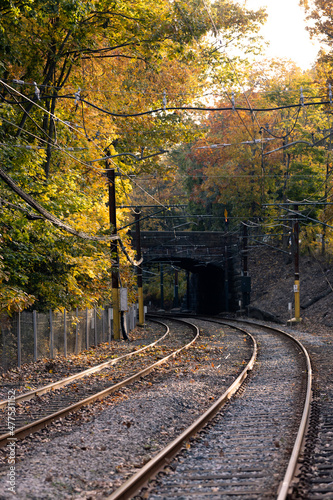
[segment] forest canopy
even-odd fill
[[[235,77],[232,67],[246,64],[249,54],[259,52],[258,30],[265,19],[264,11],[253,12],[230,0],[212,2],[197,0],[162,1],[153,3],[147,0],[73,2],[68,0],[45,0],[5,1],[0,6],[0,79],[1,207],[1,310],[9,312],[27,307],[40,310],[110,304],[111,279],[110,234],[114,232],[109,219],[107,170],[114,169],[117,205],[131,205],[133,187],[143,194],[148,191],[141,185],[140,176],[154,175],[168,182],[176,172],[164,157],[182,144],[189,144],[203,136],[202,114],[185,108],[206,106],[208,87],[233,84]],[[118,233],[125,253],[121,253],[120,278],[135,295],[133,253],[128,241],[127,229],[120,230],[132,220],[130,210],[117,209]],[[150,202],[157,203],[154,195],[150,194]]]
[[[148,206],[143,218],[143,228],[236,231],[244,223],[267,235],[279,234],[284,245],[288,244],[292,214],[288,206],[299,202],[302,221],[302,241],[312,250],[332,254],[332,90],[332,1],[302,0],[311,35],[323,41],[323,48],[314,67],[303,72],[291,60],[255,62],[263,43],[258,31],[267,18],[264,10],[251,11],[242,3],[230,0],[131,1],[98,0],[87,2],[64,0],[3,1],[0,8],[0,136],[1,154],[0,177],[1,226],[0,253],[0,309],[9,313],[26,308],[44,310],[106,305],[111,303],[111,270],[117,265],[110,252],[111,238],[118,238],[120,254],[120,282],[129,289],[131,302],[136,301],[135,256],[129,235],[135,206]],[[115,174],[116,228],[110,222],[109,189],[111,171]]]

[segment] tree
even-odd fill
[[[183,106],[197,101],[194,94],[203,89],[207,77],[221,72],[219,65],[223,61],[207,36],[212,29],[229,45],[234,38],[239,44],[256,31],[264,17],[263,12],[253,13],[225,0],[221,0],[204,10],[198,0],[171,2],[164,0],[153,6],[146,0],[111,3],[106,0],[98,0],[85,3],[64,0],[2,2],[0,19],[2,64],[0,71],[2,86],[0,116],[0,137],[2,145],[2,167],[15,183],[58,219],[91,236],[90,240],[66,235],[63,231],[42,220],[8,185],[1,184],[0,192],[5,208],[1,220],[3,236],[3,261],[10,285],[36,297],[37,308],[82,306],[94,303],[101,304],[109,299],[110,256],[108,244],[95,240],[109,233],[104,161],[94,162],[99,158],[113,155],[112,164],[123,176],[116,179],[117,199],[120,204],[125,201],[131,189],[129,175],[154,171],[167,172],[167,164],[156,161],[164,151],[185,140],[192,140],[198,133],[197,117],[181,111],[170,112],[163,108]],[[126,225],[127,212],[118,211],[118,226]],[[124,279],[131,280],[131,268],[122,266]],[[159,111],[143,115],[139,114],[154,109]],[[188,86],[196,92],[183,92]],[[126,240],[125,232],[121,232],[122,239]]]
[[[319,86],[312,73],[302,73],[294,64],[274,61],[265,68],[261,65],[259,69],[254,68],[240,76],[248,81],[240,92],[232,96],[231,91],[225,93],[226,100],[217,103],[217,107],[229,109],[220,113],[212,113],[205,122],[206,133],[199,139],[186,147],[182,147],[175,156],[175,161],[181,164],[183,172],[187,173],[186,188],[192,204],[192,209],[199,213],[211,215],[210,228],[225,229],[224,213],[226,209],[232,226],[237,227],[239,220],[253,217],[257,220],[265,221],[271,225],[277,212],[264,206],[284,203],[288,199],[301,201],[305,199],[320,201],[325,194],[325,179],[328,158],[327,147],[327,135],[331,132],[326,108],[319,102],[313,106],[302,106],[302,102],[316,102]],[[307,224],[311,225],[320,213],[319,207],[306,208]],[[235,109],[230,109],[233,101]],[[247,111],[237,109],[246,107]]]

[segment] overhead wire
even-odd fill
[[[53,215],[45,209],[35,200],[28,194],[18,186],[8,174],[6,174],[4,170],[0,167],[0,176],[5,183],[30,206],[33,208],[39,213],[46,219],[50,221],[53,225],[57,226],[73,235],[81,238],[96,241],[109,241],[119,239],[119,235],[105,237],[103,236],[92,236],[80,231],[77,231],[70,226],[59,219]]]
[[[325,174],[325,180],[321,183],[316,192],[318,193],[333,175],[333,170],[332,168]],[[333,131],[331,127],[330,118],[328,118],[328,122],[330,133],[323,138],[317,141],[314,145],[318,144],[322,141],[328,139],[331,139],[333,135]],[[327,163],[328,161],[329,155],[331,155],[332,149],[332,141],[330,140],[330,144],[327,151]],[[332,192],[333,187],[332,186],[329,190],[328,188],[327,194],[327,196],[331,190]]]
[[[71,129],[75,130],[75,132],[81,134],[84,138],[89,140],[99,151],[104,152],[104,149],[97,145],[88,135],[86,130],[85,125],[83,125],[84,133],[78,130],[70,124],[70,122],[63,120],[59,118],[54,114],[45,109],[22,94],[19,95],[23,96],[30,102],[37,105],[37,106],[51,117],[57,121],[59,121]],[[93,168],[100,172],[105,172],[105,170],[98,169],[93,167],[90,163],[102,160],[107,159],[107,157],[95,160],[84,162],[76,158],[71,155],[68,155],[73,159],[81,163],[85,164],[85,166]],[[139,158],[135,155],[131,153],[120,153],[119,156],[128,155],[126,156],[131,156],[138,161],[152,157],[162,153],[168,152],[166,151],[160,151],[159,153],[155,153],[151,155],[144,157]],[[24,129],[18,125],[7,120],[3,119],[12,125],[32,136],[39,140],[48,144],[48,142],[29,132]],[[74,97],[79,102],[84,102],[81,96]],[[65,152],[66,151],[60,148],[59,149]],[[83,116],[83,123],[84,121],[84,114]],[[0,83],[2,83],[1,79]],[[7,87],[11,88],[10,86]]]
[[[290,131],[286,133],[282,136],[279,136],[275,134],[270,130],[266,127],[262,127],[263,131],[264,130],[273,137],[277,139],[285,139],[290,135],[291,135],[295,128],[297,124],[300,111],[301,111],[301,106],[299,106],[296,112],[296,117],[293,125]]]
[[[87,134],[77,130],[77,127],[72,126],[70,122],[63,120],[57,116],[41,106],[37,103],[15,89],[10,86],[6,84],[0,78],[0,83],[4,84],[9,90],[12,90],[25,99],[29,102],[35,105],[45,113],[55,120],[58,121],[73,131],[81,135],[87,139]],[[94,167],[88,163],[81,160],[72,155],[71,155],[61,148],[58,148],[63,152],[72,159],[84,165],[89,168],[91,168],[100,172],[102,171]],[[11,122],[3,118],[0,118],[3,120],[18,128],[26,133],[47,144],[49,144],[48,142],[29,132],[24,129],[18,125]],[[104,150],[99,146],[91,139],[88,140],[100,151]],[[77,96],[73,98],[77,100]]]
[[[291,214],[297,216],[297,218],[300,217],[304,219],[310,220],[313,222],[314,222],[319,225],[322,225],[331,229],[333,229],[333,225],[329,225],[324,222],[317,219],[312,218],[307,215],[301,213],[301,212],[294,210],[290,208],[283,207],[283,205],[281,205],[281,208]],[[300,202],[295,202],[295,205],[298,205],[299,203]]]
[[[97,106],[80,97],[81,104],[85,103],[94,107],[102,112],[113,116],[126,117],[131,117],[140,116],[157,112],[183,109],[184,110],[220,111],[233,110],[238,112],[241,111],[251,111],[260,128],[267,131],[270,135],[275,136],[271,131],[264,127],[261,127],[257,118],[256,113],[258,111],[271,111],[295,107],[297,108],[297,116],[292,131],[296,125],[298,116],[300,109],[300,104],[282,106],[278,106],[273,108],[253,108],[250,103],[245,91],[243,92],[248,103],[248,108],[236,106],[233,103],[231,107],[212,108],[204,107],[166,107],[139,113],[131,114],[126,114],[112,113]],[[55,120],[60,121],[67,126],[73,128],[69,123],[62,120],[57,117],[40,106],[36,103],[20,93],[19,94],[37,106],[45,112],[49,113]],[[248,133],[255,143],[252,132],[251,133],[240,114],[239,116]],[[328,104],[330,101],[323,101],[315,104]],[[276,138],[282,138],[291,133],[291,132],[281,137],[276,135]],[[303,103],[303,106],[309,105],[312,103]],[[229,99],[232,103],[232,99],[227,93]],[[85,130],[85,136],[87,139],[87,134]],[[71,96],[70,99],[77,99]],[[97,148],[98,146],[92,141]],[[0,83],[4,83],[1,79]],[[8,84],[7,88],[11,88]],[[14,88],[13,91],[18,92]]]
[[[135,182],[136,185],[141,189],[156,202],[162,206],[164,205],[158,201],[160,200],[158,200],[145,190],[137,183]],[[246,94],[245,92],[245,96],[248,103],[249,108],[247,108],[247,110],[251,111],[251,113],[254,113],[258,109],[254,109],[249,102]],[[288,107],[293,107],[293,105],[291,106],[286,106],[275,108],[270,108],[270,110],[277,109],[282,109]],[[298,116],[300,109],[300,105],[298,104],[297,116]],[[181,108],[184,109],[203,109],[203,108]],[[235,107],[236,111],[237,110],[245,109],[246,108],[243,108]],[[164,110],[175,109],[179,109],[177,108],[164,108]],[[72,158],[77,161],[79,160],[71,155],[68,155]],[[61,120],[60,121],[68,126],[68,122],[65,122]],[[85,165],[88,166],[94,168],[89,163]],[[214,108],[214,110],[219,110],[223,108],[221,108]],[[43,111],[47,111],[45,109],[39,106]],[[208,108],[204,108],[204,111],[205,110],[210,109]],[[85,130],[85,134],[87,138],[87,133]],[[103,172],[99,169],[95,169],[101,172]],[[33,102],[33,104],[38,105],[37,103]],[[83,105],[81,101],[82,108],[83,110]],[[56,117],[55,118],[56,120],[60,120]],[[67,152],[62,149],[60,150],[64,151],[65,153]],[[322,102],[320,103],[316,103],[319,104],[323,104]],[[50,115],[55,116],[50,113],[49,112]],[[15,126],[17,125],[15,124],[11,124]],[[297,119],[296,120],[294,126],[295,126]],[[254,115],[256,120],[256,115]],[[137,117],[139,115],[137,114],[136,114]],[[87,102],[85,101],[83,100],[83,102]],[[85,164],[85,162],[81,162],[83,163]],[[161,110],[162,108],[158,109]],[[28,131],[23,130],[26,132]],[[40,138],[37,139],[41,140]],[[133,181],[132,177],[131,180]],[[306,104],[308,103],[303,103]],[[121,115],[124,116],[126,115]],[[129,174],[124,174],[127,175]]]
[[[112,95],[117,96],[125,94],[129,96],[132,92],[134,95],[141,94],[145,94],[147,90],[136,87],[132,90],[126,88],[126,92],[122,90],[115,91],[89,87],[90,88],[85,88],[81,88],[81,92],[85,93],[89,92],[96,93],[101,93],[107,95]],[[204,87],[206,90],[200,95],[193,94],[193,90],[191,87],[191,91],[179,91],[178,93],[167,91],[168,96],[179,97],[187,96],[193,98],[212,96],[219,97],[226,95],[217,91],[209,91]],[[27,82],[20,80],[7,80],[3,79],[3,83],[21,85],[34,86],[35,83],[31,82]],[[299,89],[279,89],[279,94],[295,94],[299,95]],[[39,88],[49,88],[55,90],[61,90],[66,89],[67,86],[57,87],[57,86],[41,84],[37,83]],[[161,91],[159,87],[155,90],[150,86],[148,91],[152,94],[161,95]],[[327,97],[326,95],[318,96],[307,96],[307,99],[323,99]],[[307,86],[318,86],[317,82],[307,82]],[[41,98],[50,98],[53,96],[44,94]],[[272,90],[268,90],[267,93],[271,95]],[[304,93],[310,89],[304,88]],[[72,87],[72,85],[68,85],[68,87]]]
[[[259,127],[259,131],[261,130],[261,126],[255,113],[251,105],[243,86],[240,81],[239,77],[231,60],[226,52],[225,47],[221,47],[228,62],[235,76],[238,83],[243,90],[243,92],[246,101],[250,109],[252,118],[256,121]],[[249,129],[240,113],[237,109],[235,105],[234,99],[227,94],[229,99],[232,104],[232,108],[237,111],[238,116],[247,132],[253,141],[255,141],[255,137],[253,133]],[[211,22],[213,29],[215,33],[215,37],[217,38],[218,32],[216,25],[205,0],[202,0]],[[263,144],[262,142],[261,151],[263,153]],[[262,169],[263,167],[263,155],[262,156]],[[263,139],[263,137],[260,138]]]
[[[223,111],[247,111],[251,113],[264,112],[268,112],[286,109],[300,108],[300,103],[294,104],[282,105],[271,107],[253,107],[250,103],[245,91],[244,92],[244,96],[248,103],[248,107],[242,106],[232,106],[230,107],[226,106],[220,107],[198,106],[179,106],[161,107],[134,113],[118,113],[107,110],[93,103],[82,97],[79,100],[91,107],[98,110],[103,113],[114,117],[127,118],[155,114],[164,111],[175,111],[179,110],[188,111],[218,112]],[[11,87],[2,80],[0,82],[1,83],[7,86],[6,87],[11,88],[22,97],[54,117],[59,121],[65,124],[67,123],[43,108],[26,96]],[[310,107],[316,105],[325,105],[330,104],[330,101],[320,99],[322,100],[314,103],[310,102],[305,102],[301,105],[304,107]],[[74,100],[77,98],[72,95],[66,96],[58,95],[57,99],[69,99]],[[229,95],[227,99],[231,100]],[[255,118],[257,120],[256,115]]]
[[[247,111],[251,113],[276,111],[286,109],[292,109],[301,107],[300,103],[275,106],[271,107],[253,107],[252,105],[244,106],[224,106],[220,107],[198,106],[171,106],[161,107],[134,113],[118,113],[107,110],[91,102],[84,98],[81,98],[82,102],[99,111],[110,116],[124,118],[130,118],[154,114],[165,111],[198,111],[209,112],[232,111]],[[317,102],[304,102],[303,107],[322,106],[330,104],[330,101],[325,101],[321,100]],[[58,96],[60,99],[63,98],[74,100],[76,98],[72,96]]]
[[[140,185],[140,184],[133,180],[132,176],[124,172],[118,165],[113,162],[115,166],[117,169],[122,171],[123,175],[127,176],[133,183],[149,197],[154,201],[159,204],[165,208],[165,205],[164,205]],[[81,161],[69,154],[68,156],[78,161],[82,164],[88,167],[90,167],[90,165],[89,161],[88,163],[83,161]],[[92,168],[99,173],[103,174],[107,171],[106,167],[105,169],[100,169],[95,167],[91,167]],[[56,148],[66,153],[68,152],[66,151],[61,148]],[[15,126],[17,125],[10,122],[8,122]],[[30,133],[23,129],[25,133]],[[34,137],[38,138],[37,136]],[[34,134],[29,134],[32,135]]]
[[[82,160],[69,153],[69,149],[65,149],[60,146],[54,144],[51,146],[55,148],[59,151],[64,153],[70,158],[74,160],[78,163],[83,165],[88,168],[91,169],[95,170],[99,172],[104,172],[104,171],[93,166],[88,162]],[[39,137],[16,124],[10,121],[5,118],[1,117],[1,120],[13,126],[22,130],[22,132],[36,139],[40,142],[44,142],[47,146],[48,142],[46,140]],[[16,145],[10,145],[7,147],[16,147]]]
[[[47,133],[34,119],[29,112],[25,109],[24,108],[21,103],[18,102],[15,96],[14,97],[10,89],[8,89],[9,93],[11,94],[13,98],[27,117],[31,120],[38,129],[39,130],[49,139],[49,141],[53,142],[53,140]]]
[[[133,182],[140,190],[146,194],[152,199],[160,206],[167,210],[170,210],[170,208],[169,208],[159,200],[152,195],[148,192],[133,179],[130,175],[125,172],[118,166],[117,168],[122,172],[124,176],[125,176]]]
[[[14,192],[20,196],[27,203],[37,211],[43,215],[43,217],[51,222],[55,225],[71,234],[84,239],[88,239],[94,241],[105,241],[118,240],[121,248],[127,259],[134,265],[140,265],[141,261],[134,261],[129,255],[119,235],[106,237],[92,236],[83,232],[77,231],[67,224],[66,224],[51,214],[46,210],[29,195],[16,185],[14,181],[0,168],[0,176]],[[48,142],[33,134],[27,131],[21,127],[7,120],[5,121],[27,133],[35,138],[48,144]],[[73,128],[69,123],[57,118],[54,114],[34,103],[39,108],[50,115],[53,118],[57,119],[70,128]],[[95,168],[88,164],[67,153],[67,151],[62,151],[75,160],[90,168]],[[21,96],[25,97],[29,102],[34,102],[22,95],[24,94],[19,93]],[[150,194],[144,190],[147,195],[150,196]],[[0,83],[4,83],[1,79]],[[6,87],[11,88],[11,87],[6,85]],[[154,197],[151,198],[157,201]],[[13,90],[18,93],[18,92],[14,89]]]

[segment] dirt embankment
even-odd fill
[[[291,313],[288,309],[288,303],[292,302],[292,316],[294,309],[294,263],[286,254],[271,248],[258,247],[250,252],[248,269],[252,279],[251,306],[272,314],[279,320],[285,323],[290,319]],[[302,325],[302,329],[313,329],[313,327],[333,331],[333,263],[331,267],[322,257],[314,257],[307,255],[301,255],[299,260],[300,278],[300,294]]]

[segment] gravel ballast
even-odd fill
[[[104,497],[109,494],[164,446],[172,440],[221,394],[241,370],[251,352],[250,343],[243,334],[232,331],[227,327],[205,324],[200,338],[196,345],[147,377],[107,399],[57,423],[17,445],[17,462],[15,466],[15,489],[17,498],[41,498],[45,499],[66,498],[95,499]],[[3,457],[2,480],[0,492],[1,498],[8,498],[12,495],[8,490],[8,451]]]

